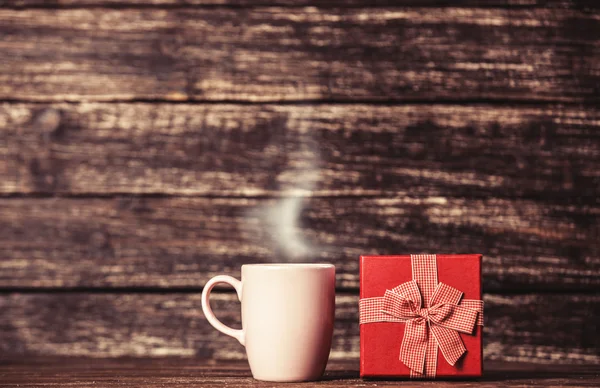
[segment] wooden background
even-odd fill
[[[218,272],[238,276],[240,264],[273,261],[323,261],[337,264],[338,306],[332,358],[357,360],[359,348],[357,314],[359,254],[428,252],[484,254],[485,359],[553,363],[599,363],[600,276],[600,13],[595,2],[559,0],[457,1],[447,7],[440,1],[376,1],[82,0],[0,0],[0,357],[54,356],[185,356],[225,360],[245,357],[237,340],[219,334],[202,318],[199,295],[205,282]],[[213,296],[213,306],[225,323],[239,326],[239,306],[230,290]]]

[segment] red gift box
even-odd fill
[[[387,256],[360,256],[360,377],[401,377],[422,378],[445,377],[476,377],[482,375],[482,342],[483,304],[481,296],[481,254],[464,254],[460,255],[409,255]]]

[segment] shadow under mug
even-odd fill
[[[241,266],[242,281],[226,275],[215,276],[207,282],[202,294],[202,307],[204,314],[211,325],[219,331],[235,338],[245,347],[253,377],[259,380],[282,382],[318,380],[324,373],[331,347],[334,321],[335,303],[335,267],[330,264],[252,264]],[[209,302],[210,291],[218,283],[230,284],[236,291],[242,307],[242,330],[231,329],[219,321],[212,312]]]

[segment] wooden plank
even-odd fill
[[[212,362],[205,360],[173,358],[99,359],[64,358],[60,357],[46,358],[37,357],[0,363],[0,375],[4,387],[21,387],[26,386],[47,387],[66,386],[89,387],[120,387],[124,386],[149,387],[237,387],[258,386],[272,387],[274,383],[264,383],[252,379],[248,365],[243,361]],[[485,368],[485,376],[477,381],[477,386],[482,388],[503,387],[555,386],[566,387],[594,387],[600,384],[596,365],[545,365],[497,362],[487,362]],[[288,383],[284,386],[297,388],[314,386],[345,387],[365,387],[398,386],[398,381],[364,380],[358,378],[358,364],[354,362],[334,361],[329,362],[323,380],[315,382]],[[473,381],[440,381],[435,382],[436,387],[473,387]],[[418,381],[410,381],[411,387],[430,387],[432,382]]]
[[[219,333],[206,322],[200,310],[200,294],[111,294],[63,293],[57,294],[6,294],[0,297],[0,349],[4,357],[58,356],[115,357],[175,356],[209,358],[216,360],[233,360],[245,358],[244,349],[235,339]],[[596,334],[596,323],[600,318],[600,297],[595,295],[530,294],[510,296],[485,295],[486,311],[484,359],[544,363],[599,363],[600,338]],[[359,357],[358,296],[347,294],[337,296],[336,322],[331,359],[355,360]],[[220,294],[213,294],[213,309],[224,323],[239,328],[239,304],[234,293]]]
[[[64,386],[91,387],[120,387],[124,386],[155,387],[220,387],[224,386],[233,387],[260,386],[273,387],[273,383],[260,382],[252,379],[248,365],[243,361],[212,362],[206,360],[170,358],[102,359],[49,357],[43,358],[37,357],[0,364],[0,373],[5,387],[21,387],[25,386],[48,387]],[[483,388],[502,387],[546,387],[550,386],[571,387],[595,387],[600,383],[596,365],[546,365],[498,362],[486,362],[484,378],[477,379],[476,385]],[[329,361],[323,380],[317,382],[285,383],[285,387],[310,387],[315,386],[344,387],[363,387],[398,386],[399,381],[363,380],[358,378],[358,362]],[[473,387],[473,381],[446,381],[440,380],[435,382],[436,387]],[[410,381],[410,387],[429,387],[433,383],[422,381]]]
[[[112,7],[177,7],[220,6],[252,7],[263,6],[281,6],[296,7],[311,6],[324,7],[333,6],[337,7],[382,6],[394,7],[403,6],[444,6],[447,2],[436,0],[55,0],[50,2],[46,0],[0,0],[0,6],[20,8],[34,7],[53,8]],[[452,2],[452,7],[535,7],[586,8],[597,8],[598,4],[595,0],[483,0],[456,0]]]
[[[4,55],[0,64],[0,99],[47,101],[113,100],[292,101],[336,100],[341,101],[488,100],[598,102],[600,80],[599,63],[599,15],[581,10],[559,9],[465,8],[362,8],[356,9],[280,8],[239,9],[232,7],[211,9],[52,9],[0,10],[0,51]]]
[[[537,290],[596,289],[600,283],[599,207],[542,203],[526,200],[427,198],[284,198],[280,199],[192,198],[113,198],[115,199],[17,198],[0,199],[0,288],[57,287],[126,287],[199,288],[212,276],[224,272],[237,276],[242,263],[301,261],[330,261],[338,267],[338,287],[358,289],[358,259],[361,254],[392,254],[421,252],[446,253],[475,252],[484,254],[483,270],[485,290]]]
[[[555,106],[546,107],[433,105],[380,106],[357,104],[321,105],[149,104],[142,103],[26,104],[3,103],[0,108],[0,193],[48,193],[83,194],[144,193],[225,196],[309,195],[327,196],[348,195],[393,195],[525,197],[555,199],[563,203],[596,203],[600,186],[600,110],[594,108]]]

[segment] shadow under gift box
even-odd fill
[[[375,322],[360,325],[360,377],[410,377],[410,370],[400,359],[400,350],[404,335],[405,322]],[[384,296],[385,292],[413,279],[413,270],[410,255],[397,255],[393,256],[360,256],[360,299]],[[481,300],[481,254],[461,254],[459,255],[436,255],[438,281],[455,288],[463,293],[462,300],[467,299]],[[482,326],[476,324],[472,334],[459,333],[467,352],[452,366],[445,360],[439,348],[437,352],[436,378],[469,378],[482,376]]]

